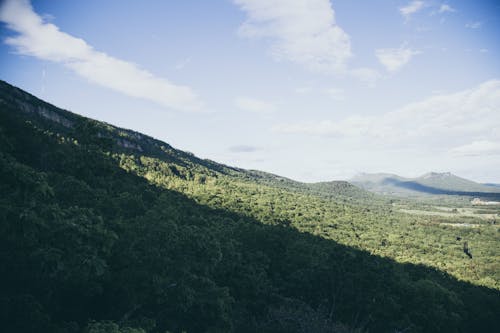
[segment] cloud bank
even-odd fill
[[[195,111],[202,109],[202,103],[196,95],[189,87],[173,84],[167,79],[158,77],[132,63],[112,57],[104,53],[95,50],[83,40],[63,32],[55,25],[44,21],[42,17],[34,12],[29,0],[5,0],[0,6],[0,21],[4,22],[9,29],[13,31],[18,35],[6,38],[5,43],[12,46],[18,53],[62,64],[84,78],[92,82],[130,96],[151,101],[165,107],[181,110]]]

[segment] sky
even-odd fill
[[[359,173],[386,172],[414,178],[429,171],[448,172],[480,182],[500,182],[500,1],[381,0],[373,1],[334,0],[184,0],[180,1],[76,0],[0,0],[0,78],[57,106],[82,115],[145,133],[198,156],[233,166],[266,171],[306,182],[348,179]]]

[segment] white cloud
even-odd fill
[[[326,94],[334,100],[340,101],[345,100],[345,93],[343,89],[335,88],[329,88],[324,91],[325,93]]]
[[[347,60],[352,56],[351,52],[350,37],[336,24],[334,12],[329,0],[234,0],[234,1],[248,16],[247,20],[239,29],[240,34],[246,37],[265,38],[271,41],[272,52],[276,59],[285,59],[311,70],[320,71],[337,72],[345,70]]]
[[[34,12],[29,0],[5,0],[0,8],[0,21],[4,22],[10,30],[15,31],[17,35],[5,39],[6,43],[14,47],[18,53],[35,57],[44,60],[60,63],[86,79],[92,82],[130,96],[145,99],[166,107],[182,110],[200,110],[202,106],[200,101],[193,91],[188,87],[174,84],[167,79],[158,77],[132,63],[115,58],[95,50],[83,40],[63,32],[54,24],[45,22],[41,16]]]
[[[500,143],[500,80],[491,80],[483,83],[475,88],[451,94],[434,96],[417,103],[413,103],[394,111],[375,116],[356,115],[344,119],[294,124],[283,124],[273,127],[274,131],[285,133],[298,133],[319,136],[332,136],[356,141],[362,145],[371,145],[380,142],[385,148],[398,147],[416,147],[438,149],[447,151],[459,145],[466,145],[471,142],[483,140]]]
[[[258,113],[270,113],[275,111],[276,109],[274,104],[258,99],[246,97],[237,97],[234,102],[237,107],[245,111],[253,112]]]
[[[452,148],[450,151],[453,155],[464,156],[477,156],[496,155],[500,155],[500,141],[495,142],[486,140],[482,140],[478,141],[475,141],[471,143],[456,147]]]
[[[411,16],[419,11],[424,8],[424,2],[422,1],[412,1],[405,6],[399,8],[400,13],[404,16],[406,20],[409,20]]]
[[[378,49],[374,52],[379,61],[388,71],[393,72],[398,70],[405,65],[411,60],[413,56],[419,54],[419,51],[415,51],[406,47],[404,43],[400,48],[394,48]]]
[[[455,12],[456,10],[454,8],[447,4],[441,4],[439,9],[438,12],[439,13],[451,12]]]
[[[478,21],[474,22],[470,22],[465,24],[465,27],[471,29],[477,29],[481,27],[482,26],[482,22]]]
[[[248,145],[238,145],[236,146],[232,146],[228,148],[229,151],[233,153],[252,153],[261,150],[259,147]]]

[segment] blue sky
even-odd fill
[[[413,177],[431,171],[449,171],[480,182],[500,182],[500,39],[500,5],[495,1],[354,1],[302,0],[62,1],[3,0],[0,9],[0,78],[58,106],[86,116],[143,132],[201,157],[236,166],[267,171],[304,181],[347,179],[360,172],[390,172]]]

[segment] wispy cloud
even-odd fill
[[[441,4],[439,8],[438,13],[444,13],[448,12],[451,13],[457,11],[454,8],[447,4]]]
[[[465,24],[465,27],[471,29],[477,29],[481,27],[482,26],[482,22],[478,21],[474,22],[469,22]]]
[[[405,6],[399,8],[399,10],[401,14],[407,20],[409,20],[411,16],[419,11],[424,8],[424,2],[422,1],[412,1]]]
[[[259,147],[247,145],[235,145],[237,146],[232,146],[228,148],[229,151],[233,153],[252,153],[261,150]]]
[[[246,111],[258,113],[270,113],[276,110],[275,104],[269,102],[254,98],[244,97],[239,97],[235,99],[234,104],[240,109]]]
[[[195,111],[202,109],[202,103],[190,87],[175,84],[164,78],[158,77],[134,64],[108,55],[102,52],[97,51],[83,40],[61,31],[56,25],[47,22],[35,12],[28,0],[5,0],[0,6],[0,21],[4,22],[9,29],[17,33],[17,35],[5,39],[5,43],[12,46],[18,53],[62,64],[84,78],[92,82],[130,96],[151,101],[165,107],[181,110]]]
[[[405,43],[401,47],[397,48],[392,48],[378,49],[374,52],[379,61],[388,71],[393,72],[398,70],[409,62],[412,58],[414,56],[421,52],[417,51],[407,48]]]
[[[346,61],[352,56],[350,38],[346,32],[336,24],[334,11],[329,0],[298,0],[294,1],[282,0],[233,0],[248,16],[247,21],[240,27],[239,32],[244,37],[265,38],[271,41],[273,55],[277,59],[285,59],[313,70],[328,71],[339,71],[345,69]]]
[[[394,111],[376,116],[369,116],[357,115],[339,120],[327,120],[323,121],[293,124],[281,124],[274,127],[274,131],[284,133],[296,133],[318,136],[330,136],[356,140],[362,144],[370,145],[379,142],[386,148],[402,146],[441,147],[445,152],[459,145],[466,145],[461,148],[454,148],[459,151],[486,146],[484,140],[492,142],[500,142],[500,112],[500,80],[489,80],[474,88],[451,94],[434,96],[417,103],[413,103]],[[467,145],[475,140],[480,142],[471,147]]]

